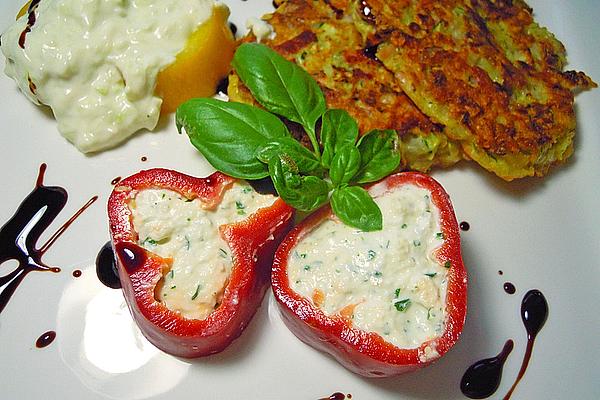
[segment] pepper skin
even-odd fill
[[[377,185],[379,192],[383,183],[388,189],[404,185],[415,185],[430,191],[433,204],[440,210],[440,227],[445,237],[444,242],[435,255],[442,266],[449,262],[446,302],[447,316],[442,334],[412,350],[399,348],[386,341],[376,333],[363,331],[353,327],[351,322],[338,315],[328,316],[315,306],[312,300],[298,294],[290,288],[287,272],[288,260],[298,242],[314,228],[332,215],[330,207],[324,207],[309,217],[291,231],[276,252],[272,273],[272,287],[284,321],[290,330],[301,340],[312,347],[330,354],[349,370],[367,377],[383,377],[396,375],[414,370],[427,365],[447,352],[457,340],[462,330],[466,314],[467,294],[467,278],[460,251],[460,241],[458,225],[448,196],[442,187],[430,177],[421,173],[407,172],[389,176]]]
[[[188,319],[169,309],[155,298],[155,290],[164,272],[168,270],[168,261],[138,246],[138,237],[132,223],[131,211],[127,203],[140,190],[158,188],[176,191],[189,199],[200,198],[207,208],[217,207],[225,190],[236,180],[217,172],[206,178],[196,178],[166,169],[153,169],[140,172],[121,181],[114,189],[108,201],[108,213],[112,243],[124,296],[134,319],[147,339],[161,350],[176,356],[192,358],[220,352],[239,336],[259,307],[269,282],[269,271],[277,245],[292,226],[294,210],[278,198],[270,207],[262,208],[242,221],[220,226],[220,233],[229,246],[234,260],[230,276],[220,305],[204,320]]]

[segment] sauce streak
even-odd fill
[[[468,397],[474,399],[482,399],[491,396],[497,389],[501,378],[503,365],[512,350],[514,345],[512,340],[508,340],[500,354],[498,356],[482,360],[475,363],[469,367],[463,376],[460,387],[463,394]],[[543,294],[539,290],[535,289],[527,292],[523,298],[521,305],[521,317],[527,332],[527,344],[525,354],[517,377],[507,394],[503,398],[503,400],[509,400],[516,387],[523,377],[527,368],[532,354],[535,338],[547,320],[548,312],[548,304]]]
[[[57,267],[50,267],[44,264],[41,259],[44,254],[74,221],[80,215],[92,204],[97,200],[97,196],[93,197],[83,206],[50,237],[40,248],[36,245],[42,234],[56,218],[66,204],[68,196],[66,191],[63,187],[43,186],[43,180],[47,164],[41,164],[35,188],[23,201],[14,215],[0,230],[0,264],[10,260],[18,261],[18,267],[8,274],[0,277],[0,313],[4,310],[14,292],[27,274],[33,271],[53,272],[58,273],[61,269]]]
[[[49,331],[44,333],[37,339],[36,343],[36,347],[38,348],[42,348],[46,347],[52,343],[56,337],[56,332],[54,331]]]
[[[330,396],[318,399],[319,400],[340,400],[351,399],[352,397],[352,395],[351,394],[345,395],[344,393],[338,392],[336,392],[330,395]]]
[[[501,379],[503,367],[508,356],[512,351],[514,344],[512,340],[507,340],[501,352],[496,356],[478,361],[469,367],[463,376],[460,385],[462,393],[466,396],[473,399],[481,399],[489,397],[498,389]]]
[[[121,288],[121,285],[116,266],[115,261],[114,253],[112,249],[111,242],[107,242],[101,249],[98,254],[96,260],[96,270],[97,276],[101,283],[110,288],[115,289]]]
[[[548,304],[543,294],[538,289],[533,289],[526,293],[521,304],[521,317],[527,332],[527,344],[525,354],[517,378],[506,395],[502,400],[509,400],[516,387],[523,377],[527,368],[532,354],[535,338],[547,320],[548,312]]]

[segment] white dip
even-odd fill
[[[184,48],[187,39],[199,25],[210,18],[215,1],[211,0],[41,0],[35,11],[35,22],[25,37],[24,48],[19,45],[19,39],[28,22],[27,13],[15,22],[2,36],[1,49],[6,58],[5,73],[16,81],[21,91],[34,103],[49,105],[58,123],[58,130],[82,152],[93,152],[114,146],[140,129],[153,129],[157,124],[162,100],[154,95],[157,74],[175,60],[175,56]]]
[[[374,232],[360,232],[333,218],[326,220],[299,241],[289,260],[288,275],[290,287],[299,294],[310,299],[327,315],[341,315],[350,320],[353,326],[364,331],[375,332],[392,344],[401,348],[416,348],[426,341],[440,336],[446,317],[445,303],[447,283],[447,270],[434,256],[433,252],[443,244],[438,210],[431,201],[429,191],[412,185],[404,185],[385,192],[375,187],[371,191],[383,213],[383,230]]]
[[[155,294],[156,298],[172,310],[180,312],[185,318],[204,319],[219,305],[232,268],[232,257],[229,245],[220,237],[219,226],[243,220],[260,208],[271,206],[275,200],[275,196],[258,194],[246,183],[236,183],[226,191],[220,204],[213,210],[203,209],[203,204],[198,198],[190,201],[174,191],[159,189],[148,189],[139,192],[129,204],[133,218],[133,225],[139,236],[139,244],[148,250],[172,261],[171,269],[165,275]]]

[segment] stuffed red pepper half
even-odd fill
[[[164,351],[173,355],[191,358],[219,352],[239,336],[259,306],[269,282],[269,274],[275,249],[292,225],[293,209],[276,197],[257,193],[249,184],[216,172],[207,178],[196,178],[166,169],[153,169],[138,173],[119,182],[115,187],[108,201],[108,211],[113,248],[124,295],[134,319],[148,340]]]
[[[410,172],[392,175],[368,189],[383,213],[383,231],[363,232],[347,226],[334,217],[329,207],[321,209],[292,230],[277,250],[272,273],[272,286],[285,323],[296,336],[306,343],[330,354],[349,370],[367,377],[390,376],[413,370],[431,363],[449,350],[458,339],[466,317],[467,279],[461,256],[458,225],[448,196],[440,185],[428,175]]]

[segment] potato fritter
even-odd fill
[[[372,46],[377,46],[377,57],[394,75],[398,83],[419,108],[433,120],[446,126],[446,134],[455,141],[459,141],[465,154],[487,169],[507,180],[528,176],[543,176],[552,165],[563,161],[572,154],[576,120],[573,107],[575,92],[597,86],[583,72],[563,71],[566,60],[564,47],[552,34],[534,22],[531,9],[521,0],[402,0],[396,1],[374,0],[356,0],[352,12],[356,25]]]
[[[400,135],[403,167],[427,172],[433,166],[448,166],[461,159],[459,146],[446,138],[443,125],[434,123],[418,109],[404,93],[392,73],[375,60],[374,49],[365,49],[364,40],[351,19],[344,16],[343,1],[289,0],[281,3],[273,14],[262,17],[273,26],[276,36],[264,42],[288,59],[295,62],[309,72],[317,81],[323,90],[328,107],[345,109],[357,120],[361,134],[374,129],[395,129]],[[233,101],[253,102],[252,96],[235,75],[230,76],[229,95]],[[245,41],[254,41],[255,37],[249,36]]]
[[[582,72],[563,71],[567,55],[562,44],[548,31],[533,21],[531,9],[522,0],[282,0],[275,12],[264,17],[274,28],[277,36],[265,43],[307,70],[323,88],[329,108],[344,108],[357,120],[362,133],[372,129],[395,129],[400,133],[403,167],[425,171],[436,165],[450,166],[461,158],[472,159],[505,180],[546,174],[550,167],[567,159],[572,153],[575,130],[574,95],[577,91],[595,87],[595,83]],[[230,97],[234,100],[252,102],[252,96],[233,74],[230,83]],[[251,35],[244,40],[256,40]]]

